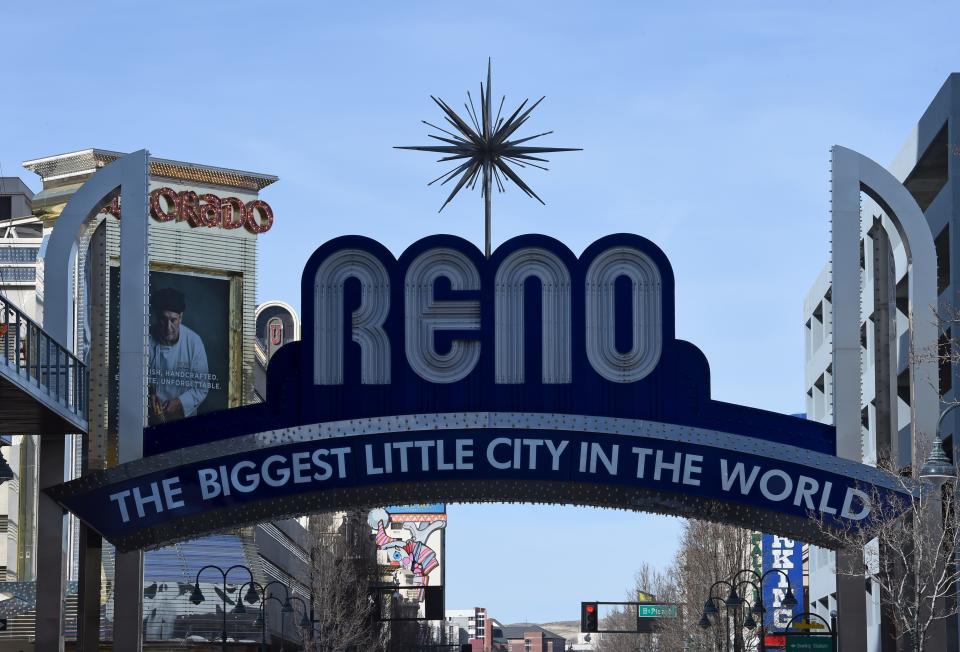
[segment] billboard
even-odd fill
[[[148,383],[147,394],[148,424],[154,425],[226,409],[230,403],[231,288],[229,279],[199,274],[150,271],[150,330],[148,338]],[[117,378],[118,328],[112,328],[110,335],[112,377]],[[119,281],[119,268],[113,267],[110,274],[111,296],[117,296]],[[115,416],[117,395],[115,390],[111,394],[111,414]],[[113,315],[111,324],[118,324],[118,315]],[[111,308],[115,311],[117,302],[112,302]]]
[[[763,569],[764,577],[762,591],[763,602],[767,609],[764,615],[764,624],[767,630],[772,632],[785,630],[794,613],[804,613],[805,598],[803,583],[802,542],[791,538],[764,533],[762,546],[763,554]],[[788,585],[792,590],[798,606],[790,608],[783,605]]]
[[[411,515],[446,514],[446,505],[442,503],[436,503],[434,504],[425,504],[385,507],[387,514],[395,514],[399,515],[404,514]]]
[[[378,549],[377,556],[382,582],[402,587],[401,594],[405,600],[420,602],[419,609],[423,610],[423,587],[443,585],[444,530],[448,521],[444,504],[426,504],[397,507],[380,508],[369,511],[368,520]]]

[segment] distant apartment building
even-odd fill
[[[908,328],[910,266],[907,251],[885,209],[865,194],[861,194],[861,282],[860,305],[861,413],[860,446],[863,463],[874,464],[883,459],[894,460],[903,467],[911,462],[911,407],[909,358],[911,353]],[[887,169],[905,185],[923,212],[935,242],[938,302],[927,315],[915,315],[919,319],[935,319],[937,310],[941,326],[940,353],[956,352],[958,295],[960,284],[960,256],[960,128],[960,74],[951,74],[907,137],[905,145]],[[809,419],[833,423],[832,312],[831,266],[827,263],[804,299],[806,413]],[[809,552],[809,602],[811,611],[827,619],[837,607],[833,552],[810,545]],[[868,579],[864,587],[867,604],[868,648],[871,652],[895,649],[893,630],[881,617],[880,590]],[[944,404],[957,401],[957,370],[949,360],[940,363],[939,388]],[[954,434],[960,432],[960,414],[953,412],[944,422],[942,431],[946,452],[955,459],[957,444]],[[948,626],[948,646],[957,650],[957,625]],[[934,351],[918,352],[931,356]]]
[[[0,177],[0,295],[33,320],[39,317],[36,303],[37,267],[43,232],[43,221],[33,214],[33,191],[18,177]],[[14,472],[14,479],[0,485],[0,564],[0,581],[13,582],[34,579],[36,570],[33,556],[37,492],[35,487],[37,456],[37,437],[14,435],[4,442],[11,444],[0,449],[4,457]],[[9,338],[13,333],[4,333]]]
[[[447,629],[447,639],[452,643],[466,643],[471,639],[476,638],[476,623],[477,613],[481,608],[475,608],[473,609],[467,609],[445,610],[445,625]]]
[[[487,609],[480,607],[470,609],[450,610],[445,610],[445,623],[447,630],[447,641],[451,643],[472,644],[472,649],[484,652],[488,652],[492,649],[493,635],[493,620],[487,617]]]
[[[537,624],[527,623],[504,625],[488,615],[486,608],[476,607],[472,609],[445,610],[446,641],[451,644],[467,645],[472,652],[564,652],[567,648],[565,638]],[[588,647],[580,649],[594,649],[588,642]]]
[[[502,637],[506,643],[508,652],[563,652],[566,648],[566,640],[558,635],[538,625],[529,622],[502,626]]]
[[[37,263],[43,235],[43,221],[32,213],[33,193],[18,177],[0,177],[0,293],[33,319],[38,317],[36,308],[35,293],[37,278]]]

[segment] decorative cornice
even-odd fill
[[[253,192],[257,192],[278,180],[276,176],[173,160],[151,157],[149,164],[149,173],[151,177],[159,177],[189,183],[198,183],[242,189]],[[89,175],[104,166],[123,156],[123,153],[98,149],[87,149],[78,151],[30,160],[23,162],[23,167],[37,174],[45,183]]]

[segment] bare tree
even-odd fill
[[[659,602],[678,603],[678,617],[674,619],[661,619],[659,631],[655,634],[610,634],[601,636],[597,649],[601,652],[656,652],[680,650],[714,650],[724,648],[725,637],[733,639],[733,630],[725,627],[723,620],[717,620],[709,630],[702,629],[698,623],[711,586],[719,580],[728,580],[741,570],[750,567],[752,547],[750,531],[732,526],[689,519],[684,525],[678,552],[671,565],[662,571],[644,563],[635,575],[635,586],[627,601],[636,601],[636,590],[653,594]],[[636,612],[631,609],[620,609],[609,613],[601,623],[601,629],[630,629],[635,625]],[[736,628],[740,626],[744,614],[740,613]]]
[[[884,617],[891,620],[904,647],[918,652],[925,649],[935,624],[959,613],[955,598],[959,576],[954,556],[960,541],[957,516],[952,497],[957,478],[952,476],[945,482],[917,481],[911,477],[909,467],[899,474],[890,467],[889,461],[882,460],[878,466],[887,476],[888,484],[900,491],[893,492],[874,486],[867,491],[871,505],[871,513],[858,523],[838,527],[836,523],[826,523],[822,516],[816,517],[819,529],[831,543],[831,547],[864,551],[862,564],[836,569],[837,573],[862,577],[879,588],[881,603],[894,607],[884,610]]]
[[[630,633],[621,633],[611,634],[605,633],[597,635],[598,640],[596,648],[597,652],[646,652],[660,649],[649,645],[649,635]],[[636,614],[633,610],[626,608],[618,608],[606,614],[600,622],[600,628],[604,630],[629,632],[635,627],[636,619]]]
[[[615,634],[601,635],[597,648],[598,652],[670,652],[683,649],[681,629],[671,621],[658,632],[651,634]],[[633,591],[627,594],[627,601],[636,601],[638,590],[654,595],[658,602],[679,602],[679,592],[678,577],[674,565],[662,571],[645,562],[636,573]],[[614,610],[606,615],[601,622],[601,629],[628,631],[636,628],[637,614],[633,607]],[[680,619],[684,618],[681,612]]]
[[[711,522],[690,520],[685,524],[676,561],[681,600],[685,603],[685,617],[679,625],[683,630],[679,633],[688,650],[713,650],[723,646],[725,637],[735,639],[741,635],[740,622],[736,620],[731,626],[734,631],[728,630],[726,607],[720,606],[720,617],[714,619],[712,627],[705,630],[698,625],[705,602],[710,597],[726,597],[715,589],[712,596],[708,595],[717,581],[728,581],[741,570],[751,567],[751,531],[742,528]]]
[[[426,648],[437,643],[433,639],[433,633],[428,625],[422,621],[395,621],[390,623],[390,635],[385,648],[386,652],[411,652]]]
[[[379,581],[375,547],[366,528],[364,515],[357,513],[323,513],[309,517],[309,531],[312,538],[311,558],[312,589],[314,597],[314,628],[303,635],[305,649],[321,652],[341,652],[347,650],[383,650],[385,634],[370,590]]]

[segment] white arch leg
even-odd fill
[[[859,331],[861,299],[860,252],[860,192],[866,193],[884,208],[905,245],[909,268],[909,318],[913,351],[934,351],[938,341],[934,315],[937,304],[935,246],[926,219],[910,193],[889,171],[861,153],[835,145],[832,149],[832,266],[833,326],[833,406],[839,456],[860,461],[862,457],[860,413],[862,399]],[[843,573],[842,568],[861,568],[863,550],[838,551],[837,593],[840,614],[838,625],[843,651],[866,652],[866,602],[862,578]],[[912,461],[917,462],[917,442],[935,434],[939,410],[938,374],[935,361],[929,356],[911,356],[911,440]],[[930,649],[945,649],[946,624],[941,619],[933,629]]]
[[[121,272],[119,341],[120,355],[119,402],[120,462],[142,458],[142,429],[145,419],[145,368],[147,269],[148,151],[141,150],[119,159],[101,169],[74,193],[58,219],[49,240],[44,261],[45,286],[44,329],[64,346],[71,348],[73,265],[72,254],[90,220],[119,192],[126,216],[121,225]],[[60,542],[64,529],[62,509],[52,501],[38,503],[38,542],[37,650],[64,650],[61,627],[53,627],[51,623],[63,623],[64,556]],[[114,645],[116,649],[139,650],[141,646],[142,552],[117,555]],[[41,449],[39,475],[52,485],[63,481],[63,443],[44,437]]]

